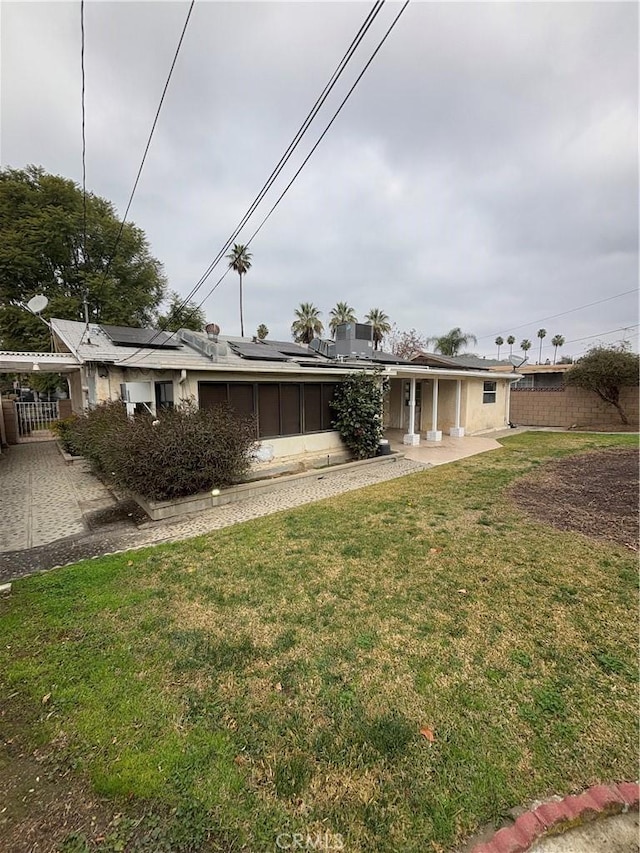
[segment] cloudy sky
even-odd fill
[[[565,354],[577,355],[597,342],[638,335],[638,4],[610,2],[445,3],[412,1],[299,178],[251,245],[253,266],[245,281],[245,328],[267,323],[273,337],[288,337],[293,310],[301,301],[313,301],[326,316],[337,300],[348,300],[360,318],[372,307],[382,308],[399,327],[435,336],[456,325],[478,336],[477,353],[494,355],[496,334],[533,339],[541,325],[549,331],[542,360],[552,354],[551,336],[565,335]],[[147,234],[153,253],[163,262],[171,288],[186,296],[226,241],[290,142],[373,4],[349,2],[196,2],[194,8],[130,216]],[[164,2],[86,2],[87,186],[124,212],[189,4]],[[80,2],[5,2],[1,9],[2,64],[1,165],[19,168],[30,162],[80,182]],[[387,1],[333,93],[267,199],[237,239],[246,242],[320,134],[401,6]],[[236,274],[229,274],[204,304],[208,318],[230,334],[239,334]],[[224,262],[196,295],[202,301],[224,271]]]

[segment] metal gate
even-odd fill
[[[57,401],[53,402],[15,402],[18,431],[18,437],[20,441],[41,440],[55,437],[49,431],[52,423],[59,420],[59,406]]]

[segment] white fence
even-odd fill
[[[15,402],[18,425],[18,433],[20,437],[27,437],[33,432],[44,430],[48,430],[53,422],[59,420],[59,406],[57,402]]]

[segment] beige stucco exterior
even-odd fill
[[[508,424],[509,381],[488,374],[485,378],[472,377],[459,379],[437,376],[437,429],[447,434],[456,426],[456,386],[460,380],[460,425],[467,435],[502,428]],[[384,422],[385,428],[409,430],[409,408],[406,402],[404,383],[411,380],[398,378],[390,380],[390,388],[385,400]],[[424,379],[416,377],[416,400],[420,402],[420,408],[416,410],[415,431],[423,433],[433,429],[433,391],[435,378]],[[496,381],[496,403],[483,403],[484,381]]]

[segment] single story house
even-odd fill
[[[314,340],[309,346],[290,342],[222,336],[213,325],[208,333],[185,330],[170,334],[151,329],[138,329],[56,319],[50,321],[55,353],[0,353],[0,371],[11,372],[41,370],[67,374],[72,408],[76,413],[106,400],[124,399],[130,413],[141,407],[155,413],[182,400],[191,400],[201,408],[227,402],[239,412],[256,415],[258,438],[264,449],[264,459],[335,453],[343,448],[338,433],[331,429],[330,401],[337,383],[355,371],[378,371],[390,381],[383,412],[384,429],[401,430],[405,444],[440,441],[444,432],[456,437],[504,428],[509,422],[510,384],[519,377],[512,370],[501,372],[405,361],[373,349],[371,325],[347,324],[338,328],[335,342]]]

